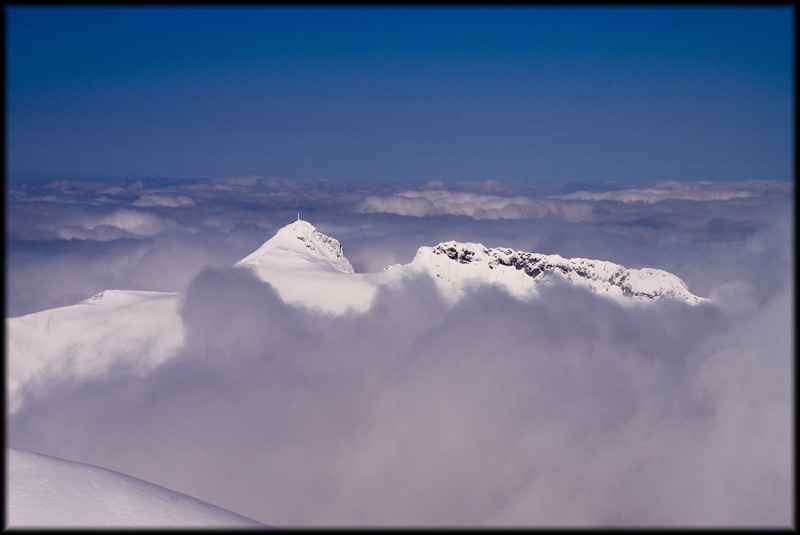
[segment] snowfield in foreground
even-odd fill
[[[151,527],[266,527],[261,523],[217,506],[130,476],[95,466],[61,459],[31,452],[7,448],[7,512],[6,527],[142,526]]]

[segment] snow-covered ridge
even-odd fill
[[[548,255],[517,251],[502,247],[488,248],[478,243],[463,243],[448,241],[433,247],[423,247],[418,250],[413,262],[425,265],[435,276],[457,282],[467,280],[483,279],[487,282],[500,283],[516,294],[536,283],[560,279],[615,298],[630,298],[644,301],[665,298],[676,299],[695,305],[707,300],[689,293],[685,283],[678,277],[665,271],[651,268],[629,269],[611,262],[581,258],[566,259],[556,254]]]
[[[362,313],[368,311],[378,287],[395,283],[406,275],[425,273],[433,277],[441,293],[449,302],[454,303],[464,294],[466,285],[489,284],[501,287],[516,297],[529,298],[536,295],[540,284],[561,280],[627,304],[665,299],[672,299],[695,305],[707,300],[691,294],[681,279],[665,271],[652,268],[630,269],[612,262],[579,258],[566,259],[556,254],[548,255],[517,251],[503,247],[489,248],[477,243],[445,242],[432,247],[420,247],[412,263],[392,266],[379,273],[355,273],[337,240],[322,233],[308,222],[298,220],[280,230],[260,248],[240,261],[235,265],[252,269],[260,279],[272,285],[286,302],[300,305],[335,314],[351,311]]]

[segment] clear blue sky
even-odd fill
[[[444,180],[601,181],[791,179],[793,174],[794,7],[755,8],[509,8],[261,8],[97,7],[70,8],[6,6],[6,109],[7,177],[10,181],[255,175],[374,182]]]

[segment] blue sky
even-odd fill
[[[481,180],[540,182],[791,179],[793,175],[793,7],[683,8],[325,8],[67,8],[6,6],[6,110],[7,176],[10,181],[92,180],[254,175],[376,183]]]

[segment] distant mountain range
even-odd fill
[[[281,229],[260,248],[235,265],[253,269],[260,278],[274,286],[285,301],[300,304],[334,313],[352,309],[364,312],[369,309],[376,288],[383,284],[391,284],[407,275],[425,273],[434,279],[443,295],[454,301],[470,286],[482,284],[496,285],[521,298],[535,297],[539,285],[558,281],[570,283],[627,304],[636,301],[653,301],[665,298],[696,305],[707,300],[691,294],[682,280],[666,271],[651,268],[629,269],[611,262],[579,258],[567,259],[560,256],[521,252],[505,248],[489,248],[477,243],[444,242],[433,247],[421,247],[410,264],[390,266],[378,273],[355,273],[349,261],[344,257],[341,245],[336,239],[327,236],[305,221],[298,221]]]
[[[254,271],[258,278],[270,284],[286,303],[305,307],[323,314],[367,313],[379,288],[399,285],[407,278],[428,274],[447,303],[454,304],[472,288],[483,285],[493,285],[520,299],[535,299],[541,286],[560,282],[574,285],[614,300],[624,306],[638,306],[664,299],[677,301],[692,306],[708,301],[689,292],[684,282],[673,274],[653,268],[629,269],[611,262],[516,251],[505,248],[489,248],[477,243],[445,242],[432,247],[421,247],[411,263],[394,265],[374,273],[356,273],[337,240],[322,233],[308,222],[299,220],[282,228],[258,249],[234,265]],[[52,378],[70,377],[86,379],[101,376],[111,365],[130,374],[144,374],[174,355],[182,344],[184,335],[180,314],[181,294],[127,290],[105,290],[77,304],[6,319],[9,411],[13,413],[21,407],[29,387]]]

